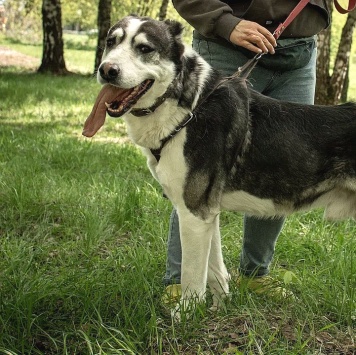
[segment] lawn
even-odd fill
[[[217,314],[204,309],[191,320],[178,323],[172,321],[160,300],[163,291],[162,278],[165,268],[165,246],[171,205],[162,195],[160,188],[148,172],[145,161],[138,149],[128,142],[122,121],[110,119],[93,140],[81,137],[82,126],[99,88],[91,76],[52,77],[9,68],[0,68],[0,351],[4,354],[294,354],[353,354],[355,349],[356,303],[355,222],[350,220],[334,223],[323,221],[321,211],[293,215],[288,220],[278,243],[272,272],[281,276],[297,298],[293,300],[277,300],[238,289],[233,278],[231,300]],[[224,254],[229,271],[235,274],[241,242],[241,215],[223,213],[221,218]]]
[[[67,69],[76,73],[87,74],[93,73],[94,68],[95,48],[93,45],[93,39],[88,44],[89,38],[83,37],[81,43],[77,37],[78,36],[68,35],[64,35],[65,46],[66,46],[64,55]],[[42,56],[42,44],[34,44],[22,43],[6,37],[0,32],[0,44],[8,47],[21,53],[38,59],[39,64]],[[85,50],[80,48],[86,48],[91,46],[91,49]]]

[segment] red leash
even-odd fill
[[[296,17],[303,9],[309,2],[309,0],[300,0],[294,9],[293,9],[284,22],[279,25],[273,33],[276,40],[280,37],[281,34],[286,28]],[[257,54],[252,58],[244,65],[238,68],[237,72],[228,78],[232,78],[238,76],[238,77],[242,76],[246,79],[252,70],[256,65],[258,61],[265,53],[262,52]]]
[[[348,8],[346,9],[341,6],[338,1],[339,0],[334,0],[334,3],[335,7],[339,13],[344,14],[348,13],[352,11],[356,8],[356,0],[349,0]]]
[[[297,5],[291,12],[285,21],[279,25],[273,34],[276,40],[279,38],[281,34],[285,29],[296,17],[309,2],[309,0],[301,0]],[[338,0],[334,0],[334,3],[335,7],[339,13],[344,14],[348,13],[352,11],[356,8],[356,0],[349,0],[348,8],[346,9],[344,8],[339,4]]]
[[[290,25],[290,24],[303,9],[309,2],[309,0],[301,0],[291,12],[283,23],[280,24],[274,32],[273,35],[276,38],[274,39],[278,39],[283,31],[287,28],[286,27]]]
[[[300,0],[294,9],[293,9],[284,22],[279,25],[273,33],[274,39],[278,39],[282,33],[290,24],[304,8],[309,2],[309,0]],[[227,78],[232,78],[237,76],[241,76],[247,78],[250,73],[257,63],[257,61],[266,53],[258,53],[244,65],[238,69],[236,73]],[[337,11],[343,14],[348,13],[352,11],[356,8],[356,0],[349,0],[348,8],[344,9],[339,3],[338,0],[334,0],[334,4]]]

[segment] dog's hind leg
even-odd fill
[[[224,263],[223,258],[221,244],[220,230],[219,221],[219,215],[217,215],[215,220],[214,232],[212,237],[208,269],[208,284],[213,296],[213,310],[217,309],[221,303],[223,298],[227,296],[229,292],[229,287],[228,283],[230,276],[228,272]]]

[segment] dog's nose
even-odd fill
[[[118,66],[116,64],[110,63],[104,63],[100,66],[99,70],[100,76],[104,79],[108,81],[111,81],[117,78],[119,74],[120,70]]]

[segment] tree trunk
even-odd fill
[[[99,0],[98,13],[97,23],[98,29],[98,39],[97,48],[95,56],[94,72],[96,72],[100,64],[103,53],[105,47],[105,43],[106,37],[111,25],[111,16],[112,0]]]
[[[332,96],[330,98],[332,103],[339,103],[342,95],[344,86],[347,81],[347,77],[350,59],[350,55],[352,43],[352,37],[356,24],[356,11],[351,11],[348,15],[347,19],[342,31],[341,37],[335,62],[330,82],[331,87],[333,88],[332,92]]]
[[[342,91],[341,98],[341,102],[346,102],[348,99],[348,91],[350,82],[349,78],[350,70],[350,60],[347,69],[346,77],[344,85]]]
[[[317,75],[317,80],[315,102],[318,104],[328,105],[341,103],[339,102],[345,98],[345,84],[347,87],[348,80],[350,53],[352,42],[352,37],[356,24],[356,11],[352,11],[348,15],[346,22],[343,28],[331,76],[330,73],[330,47],[331,31],[330,27],[319,34],[318,41]],[[333,4],[332,0],[328,0],[329,8],[332,12]]]
[[[162,2],[159,11],[158,17],[160,21],[162,21],[166,19],[168,6],[169,2],[169,0],[162,0]]]
[[[330,55],[331,33],[331,25],[328,28],[319,33],[317,47],[318,49],[316,73],[317,80],[316,82],[315,103],[320,104],[327,104],[327,98],[329,97],[330,77],[329,71],[330,67]],[[332,4],[332,0],[327,0],[328,6],[330,10],[330,18],[332,15],[332,11],[333,7]]]
[[[140,16],[146,16],[155,17],[154,14],[156,12],[155,9],[155,1],[153,0],[141,0],[137,2],[136,13]]]
[[[328,99],[329,95],[330,83],[330,76],[329,72],[330,66],[330,49],[331,31],[329,27],[318,35],[318,53],[317,60],[316,77],[317,75],[315,98],[315,103],[320,104],[327,104]]]
[[[64,57],[64,50],[62,30],[61,8],[61,4],[60,0],[43,0],[42,5],[42,14],[43,36],[43,46],[42,63],[37,71],[42,73],[47,72],[59,75],[69,74],[66,68]]]

